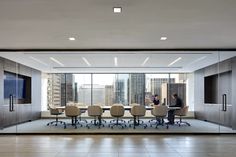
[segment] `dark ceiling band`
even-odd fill
[[[173,48],[167,49],[169,48],[164,49],[152,48],[154,49],[144,48],[139,49],[135,48],[129,48],[125,49],[119,48],[115,49],[111,48],[113,49],[40,49],[42,48],[36,49],[32,49],[28,48],[30,49],[0,49],[0,52],[53,52],[55,51],[60,52],[64,51],[63,52],[67,51],[68,52],[88,52],[86,51],[95,52],[111,52],[124,51],[133,52],[146,51],[150,52],[157,51],[195,51],[193,52],[200,51],[236,51],[236,48],[189,48],[191,49],[185,48]]]

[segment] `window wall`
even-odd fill
[[[167,93],[165,93],[162,89],[162,87],[163,85],[168,83],[172,81],[169,78],[169,74],[147,74],[144,76],[146,76],[145,93],[145,104],[147,105],[151,103],[152,103],[153,99],[154,99],[154,95],[158,95],[160,99],[160,104],[165,103],[166,100],[164,98],[166,97]]]
[[[124,105],[128,105],[129,103],[128,94],[129,96],[129,85],[128,87],[129,81],[129,75],[127,74],[93,74],[93,80],[92,78],[93,85],[92,94],[93,100],[93,104],[99,104],[103,105],[110,106],[115,103],[119,103]]]
[[[67,86],[67,103],[69,103],[71,101],[78,104],[88,106],[86,105],[91,105],[91,100],[92,102],[91,95],[91,91],[92,87],[91,80],[92,75],[90,74],[66,74],[67,78],[66,76],[67,82],[71,85]]]
[[[92,78],[93,84],[93,91],[92,89],[93,97],[93,104],[105,105],[109,105],[108,106],[113,104],[115,99],[114,90],[115,90],[114,83],[115,78],[115,74],[93,74],[93,80]]]
[[[71,102],[85,105],[100,104],[98,105],[110,106],[116,103],[119,103],[124,105],[128,105],[133,103],[137,103],[143,105],[150,105],[152,102],[155,94],[159,95],[160,100],[161,104],[171,105],[174,103],[171,97],[172,94],[177,93],[184,101],[184,103],[189,103],[192,99],[187,99],[188,93],[191,90],[189,85],[189,81],[194,82],[188,79],[188,74],[172,74],[168,73],[162,74],[153,74],[133,73],[130,74],[48,74],[48,89],[47,94],[48,100],[48,104],[65,106],[66,104]]]

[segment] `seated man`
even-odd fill
[[[183,108],[183,103],[181,99],[179,98],[177,94],[173,94],[172,97],[175,101],[175,105],[173,106],[170,107],[179,107]],[[173,125],[174,124],[175,114],[174,115],[175,110],[173,109],[172,109],[168,111],[168,122],[169,120],[168,124]]]
[[[160,103],[159,96],[156,94],[153,101],[154,105],[159,105]]]

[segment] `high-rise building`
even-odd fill
[[[144,90],[145,92],[145,75],[143,74],[130,74],[130,95],[131,103],[137,103],[143,105],[144,105],[145,97]]]
[[[73,86],[74,78],[73,74],[67,74],[65,75],[66,83],[66,102],[73,101]]]
[[[168,79],[170,78],[151,78],[150,81],[150,86],[148,87],[152,88],[149,90],[151,90],[151,94],[154,95],[156,94],[160,96],[160,100],[162,96],[161,97],[161,92],[162,84],[167,83],[174,83],[175,81],[175,79],[173,78]]]
[[[118,103],[125,104],[125,83],[123,79],[116,79],[115,84],[115,103]]]
[[[61,75],[59,74],[48,74],[47,91],[47,102],[48,106],[52,105],[53,106],[60,106],[61,104]]]
[[[78,102],[81,103],[88,105],[91,105],[91,84],[83,84],[79,86],[78,98]]]
[[[105,105],[110,106],[114,103],[114,86],[112,85],[105,85]]]
[[[72,88],[73,80],[73,74],[61,74],[60,78],[61,82],[61,105],[64,106],[65,106],[67,102],[72,101],[73,101],[73,86]]]
[[[74,96],[73,95],[74,98],[74,102],[77,103],[78,103],[78,83],[76,81],[74,84],[74,94],[73,92]]]
[[[105,86],[103,85],[97,84],[93,84],[93,95],[92,93],[93,97],[93,104],[105,104],[105,98],[104,100],[105,96]]]

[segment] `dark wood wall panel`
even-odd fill
[[[236,130],[236,73],[236,57],[224,61],[207,67],[194,72],[195,86],[194,91],[195,107],[194,105],[195,111],[195,115],[197,119],[199,119],[209,121],[231,127]],[[211,88],[214,90],[218,90],[216,91],[211,91],[217,95],[217,99],[216,101],[211,103],[207,103],[204,101],[205,97],[205,92],[210,92],[209,90],[205,91],[204,89],[205,89],[204,84],[205,78],[213,76],[217,76],[216,83],[212,83],[208,84],[210,86],[216,86]],[[226,112],[222,111],[222,96],[223,94],[227,94],[227,110]],[[208,85],[206,83],[205,86],[207,86]]]
[[[41,72],[39,71],[23,65],[21,64],[17,64],[14,62],[0,57],[0,128],[1,128],[16,124],[29,121],[34,120],[41,118]],[[9,100],[4,100],[4,71],[6,71],[20,74],[26,76],[31,77],[31,103],[27,104],[14,104],[14,112],[9,112]]]
[[[232,100],[232,106],[233,104],[232,109],[232,120],[233,118],[232,125],[233,129],[235,129],[236,131],[236,58],[234,58],[234,60],[232,62],[232,70],[233,68],[232,73],[232,98],[231,102]]]

